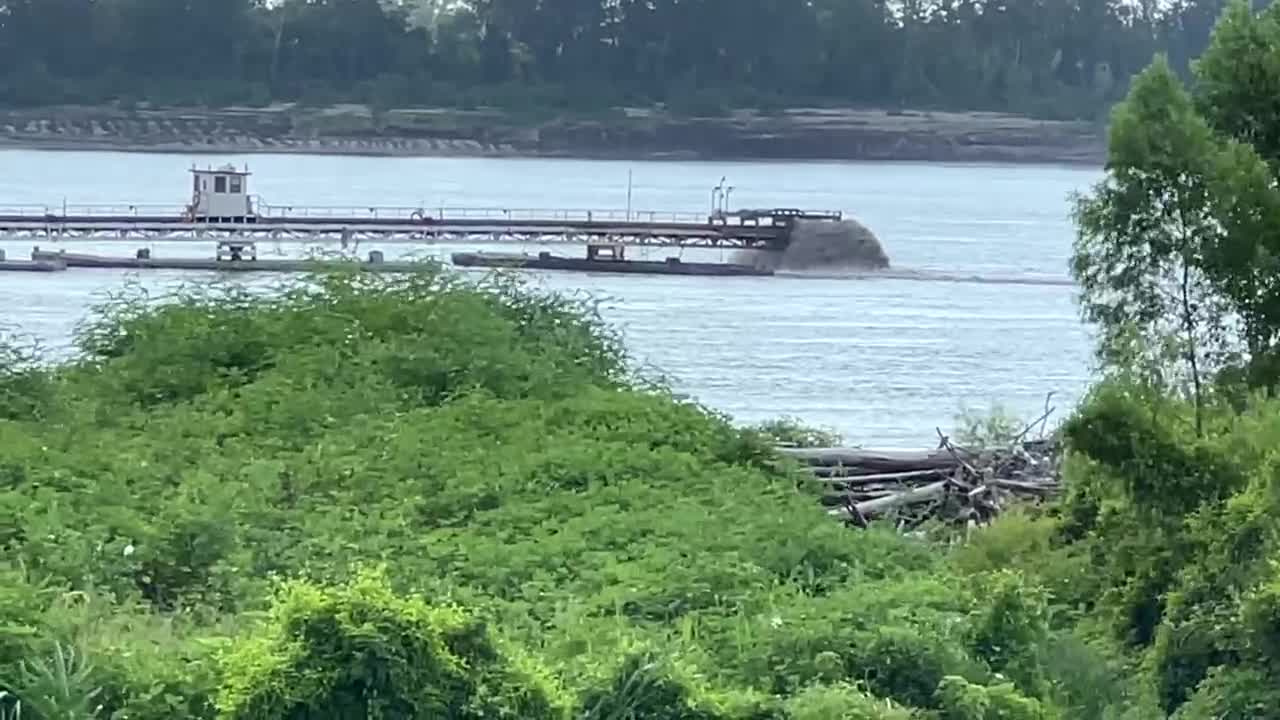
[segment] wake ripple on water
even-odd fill
[[[775,275],[798,278],[837,280],[841,279],[862,280],[900,280],[924,282],[942,282],[1011,285],[1074,287],[1075,282],[1068,278],[1034,275],[1007,275],[959,274],[928,270],[896,269],[870,270],[852,268],[837,270],[778,271]]]
[[[857,220],[847,219],[838,222],[798,220],[794,224],[787,249],[779,254],[765,254],[754,259],[755,264],[773,269],[776,275],[800,278],[894,280],[1012,285],[1067,286],[1075,285],[1069,278],[1040,275],[1012,275],[964,274],[930,270],[893,268],[884,245],[872,230]]]

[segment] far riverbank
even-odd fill
[[[1101,164],[1106,150],[1103,128],[1088,122],[1044,121],[1006,114],[806,108],[766,113],[745,110],[712,117],[680,117],[654,110],[620,109],[591,116],[536,117],[495,110],[418,109],[377,111],[358,104],[324,108],[276,105],[262,108],[194,109],[129,109],[110,107],[64,107],[0,110],[0,147],[58,150],[97,150],[231,154],[290,153],[415,157],[566,157],[631,160],[814,160]]]

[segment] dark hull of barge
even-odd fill
[[[537,255],[473,252],[461,252],[452,254],[453,265],[464,267],[552,270],[584,272],[702,276],[773,276],[773,271],[748,265],[724,263],[697,263],[674,260],[660,261],[644,261],[608,259],[566,258],[545,253]]]
[[[0,260],[0,272],[38,272],[43,273],[64,271],[68,267],[64,264],[59,262],[45,261],[22,261]]]
[[[43,251],[33,251],[32,263],[61,263],[68,268],[179,270],[194,271],[241,272],[306,272],[333,267],[354,267],[371,272],[416,272],[428,267],[424,262],[374,262],[350,260],[268,259],[223,260],[190,258],[152,258],[116,257]]]

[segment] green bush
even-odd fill
[[[798,693],[787,702],[786,708],[789,720],[912,720],[917,714],[890,701],[872,697],[849,684],[811,686]]]
[[[85,720],[101,716],[102,708],[97,699],[102,689],[94,685],[93,667],[76,648],[54,643],[49,657],[27,657],[17,662],[17,670],[11,678],[0,678],[0,685],[9,687],[16,698],[15,713],[18,717],[26,716],[44,720]]]
[[[1275,664],[1280,668],[1280,564],[1272,559],[1269,578],[1247,594],[1243,600],[1241,610],[1243,629],[1247,636],[1247,645],[1267,661]]]
[[[24,568],[14,566],[0,560],[0,690],[4,689],[17,677],[20,663],[41,646],[42,616],[56,594],[56,589],[36,579]]]
[[[749,685],[780,694],[792,694],[815,683],[860,682],[877,695],[908,705],[929,707],[938,681],[950,673],[980,680],[988,675],[987,669],[966,651],[971,641],[968,619],[976,604],[968,592],[958,591],[951,577],[910,573],[890,578],[862,577],[837,591],[820,597],[776,599],[776,610],[734,625],[727,645],[715,649],[719,662],[740,668],[740,678]],[[880,549],[892,560],[908,565],[907,554],[887,544]]]
[[[1022,695],[1010,684],[987,686],[976,685],[957,677],[946,677],[939,683],[937,690],[938,702],[943,720],[1051,720],[1055,717],[1036,700]]]
[[[55,391],[50,375],[41,364],[41,359],[38,345],[9,335],[0,330],[0,420],[23,420],[40,419],[50,412],[49,404],[53,399]]]
[[[543,675],[525,662],[511,659],[491,640],[483,624],[454,607],[431,607],[419,597],[397,597],[382,574],[360,572],[348,586],[324,588],[301,582],[285,585],[264,627],[251,629],[225,656],[222,686],[217,702],[221,719],[268,720],[285,717],[338,718],[451,718],[479,720],[498,717],[555,718],[565,715],[556,691]]]
[[[1086,561],[1074,568],[1079,588],[1096,588],[1096,598],[1079,617],[1082,624],[1101,619],[1131,644],[1130,670],[1141,674],[1144,693],[1115,693],[1113,702],[1148,714],[1146,692],[1165,714],[1203,713],[1214,707],[1236,708],[1233,691],[1235,679],[1268,672],[1276,655],[1274,569],[1277,499],[1276,400],[1252,396],[1238,406],[1209,408],[1201,436],[1189,432],[1192,407],[1180,401],[1153,397],[1118,383],[1101,388],[1068,424],[1067,436],[1075,451],[1067,470],[1072,486],[1062,513],[1064,552]]]
[[[1048,598],[1043,589],[1027,581],[1020,573],[1005,570],[983,578],[977,594],[984,599],[983,605],[975,615],[973,652],[994,671],[1013,680],[1021,691],[1034,695],[1044,692],[1043,659],[1040,655],[1046,647],[1050,636]]]
[[[1193,426],[1176,406],[1165,407],[1145,401],[1133,388],[1120,384],[1104,384],[1095,389],[1093,396],[1064,427],[1065,438],[1072,448],[1111,471],[1136,509],[1171,516],[1188,515],[1206,501],[1220,500],[1244,485],[1244,478],[1239,469],[1218,446],[1194,436]]]
[[[1174,720],[1273,720],[1280,717],[1280,678],[1263,670],[1221,667],[1213,669],[1198,687],[1190,700],[1173,715]]]
[[[663,657],[650,650],[634,650],[624,655],[621,663],[600,683],[585,690],[582,695],[580,709],[574,716],[586,720],[783,720],[782,711],[770,701],[750,693],[713,691],[694,671],[668,656]]]

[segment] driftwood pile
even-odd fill
[[[1026,440],[1019,438],[1003,446],[980,450],[958,447],[939,431],[940,445],[936,450],[920,452],[883,452],[846,448],[780,448],[780,452],[805,464],[805,478],[821,485],[823,502],[831,514],[861,528],[874,519],[893,519],[900,529],[913,529],[929,521],[984,525],[1013,504],[1044,501],[1060,492],[1059,446],[1055,439]]]

